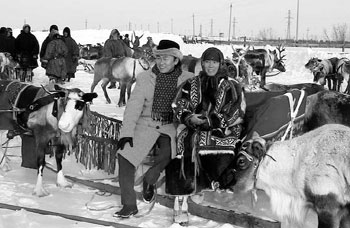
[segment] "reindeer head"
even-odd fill
[[[285,65],[284,61],[286,60],[285,57],[287,55],[282,55],[282,52],[285,51],[285,47],[284,47],[281,45],[280,45],[275,48],[277,49],[273,51],[274,57],[275,55],[274,68],[282,72],[286,72]]]
[[[231,174],[231,181],[228,187],[232,189],[233,191],[238,192],[246,192],[253,189],[255,184],[257,171],[260,162],[266,153],[266,143],[264,139],[260,137],[257,133],[254,133],[251,139],[245,142],[241,145],[240,149],[235,158],[232,165],[230,166],[233,171]]]
[[[66,94],[63,104],[61,104],[63,107],[63,112],[59,119],[58,124],[58,128],[63,132],[70,132],[75,128],[76,128],[84,113],[84,109],[86,105],[86,103],[90,103],[93,99],[97,97],[97,93],[85,93],[83,92],[79,89],[66,89],[62,88],[57,85],[55,85],[55,89],[58,91],[64,91]]]
[[[305,65],[305,68],[308,69],[312,72],[314,71],[314,70],[317,66],[321,60],[315,57],[311,58]]]
[[[344,67],[344,71],[349,74],[350,74],[350,61],[346,61]]]

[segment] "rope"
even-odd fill
[[[271,77],[276,76],[282,72],[280,71],[274,74],[267,74],[264,76],[268,77]]]
[[[112,193],[106,194],[108,192],[104,191],[97,191],[99,192],[95,192],[92,196],[90,200],[86,203],[85,204],[86,208],[91,211],[102,211],[107,210],[113,208],[117,208],[121,206],[112,205],[108,205],[104,207],[96,207],[89,205],[94,199],[96,195],[101,196],[103,196],[108,197],[112,195]]]

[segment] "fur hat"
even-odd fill
[[[113,37],[116,33],[119,37],[120,35],[120,31],[119,33],[118,29],[113,29],[110,34],[110,38],[112,38],[112,35]]]
[[[7,31],[6,27],[1,27],[0,30],[0,34],[6,34],[7,32]]]
[[[214,47],[211,47],[207,49],[203,52],[201,59],[202,61],[211,60],[218,62],[222,64],[224,60],[224,57],[222,52],[218,49]]]
[[[51,25],[49,31],[52,32],[50,31],[55,30],[59,31],[58,26],[56,25]]]
[[[69,38],[71,36],[71,32],[69,27],[65,27],[63,31],[64,34],[66,32],[68,35]]]
[[[162,40],[158,43],[160,44],[154,48],[153,49],[153,54],[156,55],[169,55],[173,56],[177,58],[181,61],[183,58],[183,54],[181,53],[179,44],[173,41],[169,40]]]

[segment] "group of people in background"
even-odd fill
[[[10,57],[19,63],[19,67],[16,69],[16,73],[23,76],[17,78],[31,79],[33,75],[33,70],[38,67],[38,59],[42,67],[46,69],[46,74],[49,78],[50,82],[60,83],[69,82],[72,77],[74,79],[79,57],[79,48],[76,42],[71,35],[71,31],[69,27],[65,27],[61,36],[57,25],[50,25],[49,34],[40,46],[38,40],[32,32],[29,24],[25,24],[17,38],[13,37],[11,28],[0,27],[0,52],[8,53]],[[120,58],[121,57],[132,57],[132,49],[141,48],[146,51],[152,52],[152,48],[156,46],[151,37],[147,37],[147,42],[140,48],[140,40],[143,35],[139,36],[132,34],[130,39],[127,33],[123,37],[117,29],[113,29],[110,34],[109,38],[105,42],[103,48],[102,57]],[[108,88],[116,88],[116,82],[112,81]]]
[[[46,69],[46,74],[49,78],[49,82],[63,83],[75,77],[75,74],[78,63],[79,55],[79,48],[75,40],[71,36],[71,32],[69,27],[65,27],[63,31],[63,36],[59,34],[59,30],[57,25],[51,25],[50,27],[49,34],[40,47],[39,43],[35,35],[31,33],[31,28],[29,24],[24,24],[20,33],[16,38],[13,37],[11,28],[0,27],[0,52],[9,53],[10,57],[19,63],[19,67],[17,73],[26,77],[19,77],[22,78],[29,78],[33,76],[33,69],[38,68],[38,60],[40,56],[41,66]]]

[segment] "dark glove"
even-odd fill
[[[117,150],[121,149],[122,150],[123,150],[125,145],[128,142],[132,148],[133,146],[133,138],[131,137],[122,137],[124,138],[120,138],[117,144]]]

